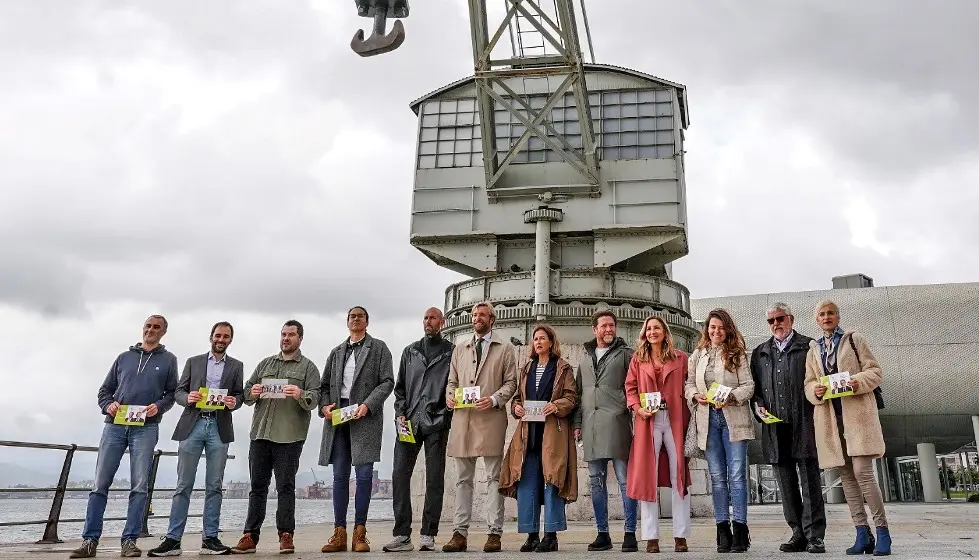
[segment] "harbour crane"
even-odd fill
[[[577,0],[579,10],[575,6],[576,0],[502,0],[507,10],[498,25],[490,26],[486,0],[468,0],[478,112],[486,190],[491,190],[500,181],[509,165],[535,136],[581,175],[590,192],[597,193],[601,182],[593,122],[586,83],[582,43],[579,37],[576,10],[581,12],[587,48],[593,63],[594,57],[584,0]],[[405,42],[405,29],[401,20],[409,15],[409,0],[355,0],[359,16],[374,19],[372,33],[365,39],[365,30],[357,30],[351,42],[351,49],[363,58],[388,53],[400,47]],[[570,142],[565,130],[558,131],[551,118],[552,109],[568,96],[573,97],[580,133]],[[522,123],[524,132],[508,146],[497,146],[496,117],[500,110],[509,113],[507,122]],[[494,56],[494,51],[508,30],[513,56],[505,57]],[[543,104],[530,101],[530,92],[548,92],[549,96]],[[391,31],[387,32],[387,20],[396,19]]]

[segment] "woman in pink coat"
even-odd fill
[[[672,488],[672,518],[676,552],[686,552],[688,548],[686,540],[690,533],[691,500],[688,490],[690,476],[687,459],[684,454],[684,438],[690,419],[690,412],[683,395],[688,368],[688,356],[676,349],[670,329],[663,319],[654,315],[646,320],[629,367],[625,383],[627,406],[635,413],[633,442],[628,465],[627,482],[627,496],[640,501],[642,522],[642,539],[647,540],[647,552],[659,553],[659,509],[657,501],[658,487]],[[662,405],[650,412],[641,405],[641,393],[660,393]]]

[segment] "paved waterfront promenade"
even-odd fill
[[[894,538],[893,556],[923,560],[979,557],[979,504],[890,504],[886,506]],[[728,555],[743,558],[792,558],[799,560],[810,555],[780,553],[777,546],[790,535],[781,515],[781,506],[750,506],[749,514],[752,542],[751,550],[745,555]],[[669,520],[663,520],[661,527],[665,529],[661,555],[680,556],[686,559],[717,558],[714,543],[715,530],[712,519],[694,518],[692,538],[688,539],[691,551],[682,555],[673,552]],[[575,523],[559,536],[560,552],[552,555],[562,559],[622,555],[618,550],[606,553],[587,553],[586,546],[594,537],[594,527],[589,523]],[[852,543],[853,533],[845,504],[828,505],[829,526],[826,557],[845,557],[843,550]],[[29,544],[0,546],[0,560],[51,558],[67,558],[67,554],[78,542],[72,541],[59,545],[35,545]],[[296,558],[326,557],[318,551],[333,530],[329,524],[302,526],[296,532]],[[333,556],[379,557],[418,556],[438,554],[442,552],[386,554],[380,549],[390,538],[392,522],[374,522],[369,527],[372,552],[368,554],[347,553]],[[503,539],[504,552],[491,556],[499,560],[529,556],[518,551],[523,536],[509,531]],[[99,551],[99,558],[118,558],[119,546],[118,536],[105,536]],[[256,556],[278,556],[274,528],[269,528]],[[486,536],[478,525],[471,534],[470,545],[471,551],[463,555],[485,555],[480,551]],[[189,534],[184,537],[185,556],[196,556],[200,539],[198,534]],[[159,537],[140,539],[139,546],[145,551],[159,543]],[[221,533],[221,538],[232,546],[239,536],[238,530]],[[437,542],[439,547],[451,537],[451,528],[444,524]],[[516,523],[508,521],[506,529],[512,531]],[[618,544],[621,536],[617,528],[614,535]],[[613,522],[613,527],[621,527],[621,522]],[[640,549],[644,555],[644,542]]]

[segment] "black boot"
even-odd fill
[[[638,545],[636,537],[634,532],[625,532],[623,541],[621,549],[622,552],[638,552]]]
[[[729,522],[725,521],[726,522],[717,523],[717,552],[722,553],[727,553],[731,551],[732,543],[733,539],[731,527]]]
[[[527,539],[520,549],[520,552],[531,552],[535,551],[540,542],[539,533],[533,532],[529,533]]]
[[[553,552],[558,551],[558,544],[556,532],[545,532],[544,537],[536,547],[536,553]]]
[[[608,532],[599,532],[596,538],[587,548],[588,551],[604,551],[611,550],[613,546],[610,536]]]
[[[732,524],[732,530],[733,536],[732,545],[730,551],[736,553],[745,553],[750,547],[750,542],[748,526],[744,524],[735,521]]]

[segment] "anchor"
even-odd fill
[[[405,29],[400,19],[396,21],[390,33],[386,33],[386,23],[388,18],[404,18],[409,16],[408,0],[355,0],[359,16],[373,18],[374,22],[373,30],[369,38],[365,39],[365,32],[361,29],[356,32],[351,42],[351,49],[362,57],[374,56],[396,50],[405,40]]]

